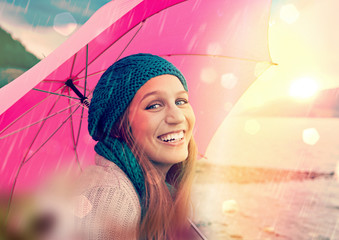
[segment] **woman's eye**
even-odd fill
[[[158,103],[154,104],[153,104],[146,107],[146,110],[152,109],[156,109],[160,107],[161,105]]]
[[[176,101],[176,105],[183,105],[189,102],[187,101],[189,100],[183,99],[178,100]]]

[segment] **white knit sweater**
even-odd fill
[[[96,165],[88,167],[80,176],[78,188],[79,192],[76,198],[75,219],[75,224],[77,229],[81,234],[81,239],[89,239],[93,240],[98,239],[131,240],[136,239],[136,231],[139,227],[141,212],[139,197],[132,183],[127,176],[117,165],[101,156],[96,155]]]

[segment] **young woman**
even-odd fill
[[[188,217],[190,209],[190,189],[192,184],[196,154],[196,148],[192,133],[195,121],[195,117],[188,99],[188,91],[185,78],[178,69],[165,59],[151,54],[136,54],[124,58],[113,64],[101,77],[94,91],[89,110],[88,123],[89,132],[93,139],[99,142],[95,145],[96,157],[96,165],[85,170],[81,176],[77,200],[76,217],[76,224],[82,233],[82,239],[196,239],[187,230],[189,226]]]

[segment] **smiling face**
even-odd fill
[[[138,146],[144,151],[146,155],[158,169],[162,171],[166,174],[169,169],[172,165],[185,160],[188,156],[188,144],[192,136],[192,132],[195,121],[195,117],[191,106],[188,100],[188,95],[180,81],[176,76],[170,75],[162,75],[153,78],[146,82],[137,92],[130,105],[128,118],[130,123],[133,135]]]

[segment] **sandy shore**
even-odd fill
[[[330,172],[300,171],[279,169],[267,168],[252,167],[236,166],[230,166],[216,165],[204,162],[197,162],[196,175],[197,175],[196,182],[199,183],[210,183],[223,182],[244,184],[255,183],[278,182],[311,180],[319,178],[331,178],[335,176],[334,172]]]

